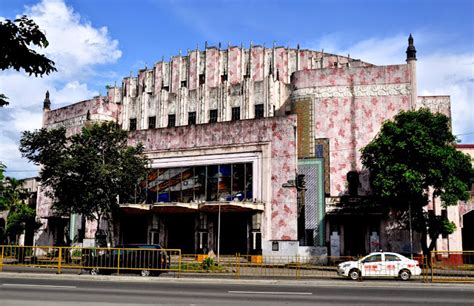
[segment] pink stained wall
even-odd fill
[[[293,83],[297,89],[313,87],[341,86],[362,85],[374,85],[395,84],[410,83],[410,71],[408,65],[391,65],[389,66],[365,67],[331,69],[316,69],[300,71],[295,72],[293,78]]]
[[[93,116],[100,116],[101,120],[105,119],[110,120],[117,120],[121,107],[119,104],[109,102],[105,102],[101,97],[73,104],[68,106],[46,112],[44,126],[46,128],[55,126],[55,124],[62,125],[66,128],[66,136],[68,137],[81,132],[87,114],[88,109],[94,122]],[[41,189],[38,193],[37,206],[37,215],[40,217],[48,217],[52,215],[51,207],[52,201],[44,194],[44,190]]]
[[[310,69],[310,60],[309,62],[310,51],[308,50],[299,50],[299,66],[300,70],[305,70]]]
[[[349,171],[353,170],[362,171],[362,166],[360,159],[360,149],[366,145],[375,137],[384,121],[393,117],[401,110],[409,110],[409,96],[383,96],[379,97],[359,97],[329,98],[316,101],[315,124],[315,132],[316,138],[330,138],[330,180],[331,196],[338,196],[346,193],[346,176]],[[362,187],[361,193],[366,194],[369,190],[368,182],[361,177]]]
[[[205,72],[206,82],[206,86],[211,87],[215,87],[217,86],[220,79],[218,68],[219,66],[219,53],[218,49],[214,48],[210,48],[206,50],[206,68]]]
[[[297,213],[296,190],[292,188],[285,188],[281,185],[295,178],[296,168],[296,142],[294,136],[294,126],[296,122],[295,115],[286,117],[277,117],[255,120],[245,120],[212,124],[195,125],[172,128],[136,131],[129,134],[129,145],[135,145],[142,142],[145,146],[146,151],[161,152],[159,151],[204,149],[211,147],[224,147],[230,145],[264,143],[271,142],[271,203],[266,203],[267,210],[270,204],[271,214],[271,220],[266,221],[271,223],[270,240],[297,240]]]
[[[189,73],[188,86],[189,90],[193,90],[197,88],[198,84],[198,69],[199,51],[191,51],[189,55],[190,60],[189,61]]]
[[[233,85],[238,84],[241,80],[241,49],[238,47],[231,47],[229,51],[229,67],[228,78],[229,82]]]
[[[287,79],[288,67],[288,54],[286,49],[281,47],[280,48],[276,48],[275,53],[275,64],[276,68],[275,75],[278,72],[279,77],[281,81],[285,83],[289,82],[288,77]]]
[[[45,115],[45,120],[44,127],[48,127],[53,124],[58,123],[65,122],[66,120],[75,118],[81,116],[85,116],[89,110],[91,116],[96,115],[102,115],[108,117],[108,119],[114,119],[118,118],[120,108],[119,104],[111,103],[104,101],[103,97],[99,97],[88,100],[80,102],[47,112]]]
[[[171,65],[171,77],[172,75],[171,82],[171,92],[175,93],[179,90],[180,86],[180,70],[181,56],[177,56],[172,58]]]
[[[424,107],[429,109],[433,112],[437,112],[445,115],[451,118],[451,105],[450,96],[420,96],[418,97],[417,98],[417,108]]]
[[[139,71],[138,76],[138,95],[141,95],[143,93],[145,85],[144,83],[146,71],[147,70],[143,69]]]
[[[154,70],[154,94],[157,95],[160,93],[162,84],[162,62],[160,62],[156,64]]]
[[[263,47],[259,46],[256,46],[251,48],[251,77],[253,81],[260,81],[263,79],[264,59],[264,51]]]
[[[300,71],[295,73],[293,81],[297,90],[302,88],[328,90],[334,89],[338,86],[344,87],[371,85],[371,91],[362,96],[319,97],[314,96],[314,132],[316,138],[330,138],[330,190],[331,196],[339,196],[347,193],[347,173],[352,170],[363,171],[360,159],[360,149],[366,145],[375,137],[384,121],[392,118],[401,110],[410,110],[410,92],[393,93],[384,89],[384,85],[405,85],[409,84],[410,71],[406,65],[336,69],[334,68]],[[361,173],[360,179],[362,185],[358,192],[366,195],[369,191],[368,178],[365,173]]]

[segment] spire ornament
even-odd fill
[[[416,49],[414,45],[414,40],[411,34],[410,35],[408,39],[408,46],[406,51],[407,57],[406,61],[411,60],[417,60],[416,55]]]
[[[43,105],[43,110],[50,110],[51,104],[51,102],[49,96],[50,96],[49,91],[46,91],[45,97]]]

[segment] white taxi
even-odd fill
[[[354,280],[356,280],[362,277],[398,277],[402,280],[409,280],[411,276],[421,275],[421,269],[416,260],[412,260],[404,256],[397,253],[387,252],[374,252],[357,261],[349,261],[341,263],[337,266],[337,271],[338,275],[348,277]]]

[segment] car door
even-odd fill
[[[374,254],[369,256],[362,260],[362,275],[365,276],[378,276],[382,275],[383,262],[382,255],[383,254]]]
[[[394,254],[384,254],[384,262],[385,260],[384,266],[385,270],[384,272],[385,276],[397,276],[399,271],[401,267],[401,258]]]

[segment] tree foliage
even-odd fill
[[[31,45],[41,48],[46,48],[49,43],[44,34],[39,28],[37,24],[26,16],[23,16],[13,21],[10,20],[0,21],[0,70],[4,70],[13,68],[18,71],[22,69],[30,75],[41,76],[56,71],[55,64],[52,60],[48,59],[45,55],[37,53],[34,49],[30,48]],[[8,104],[6,95],[0,94],[0,107]]]
[[[83,128],[82,133],[74,135],[70,138],[66,138],[65,129],[61,128],[52,130],[42,129],[32,132],[23,132],[20,149],[23,155],[36,164],[41,165],[40,180],[47,191],[47,195],[53,200],[53,210],[59,215],[80,214],[90,220],[97,220],[98,229],[101,218],[105,216],[110,219],[112,213],[116,211],[119,199],[125,201],[133,196],[137,182],[142,178],[146,172],[147,161],[143,155],[143,147],[139,145],[135,147],[127,146],[127,132],[120,129],[115,123],[94,124]]]
[[[370,180],[373,192],[382,202],[388,204],[392,207],[406,212],[410,206],[415,229],[421,233],[421,242],[422,250],[426,254],[433,249],[440,234],[450,234],[455,230],[454,224],[445,217],[431,215],[423,209],[432,199],[439,196],[444,207],[456,205],[459,200],[465,200],[469,198],[468,185],[473,173],[470,158],[455,148],[456,137],[451,132],[449,118],[440,113],[433,114],[427,108],[416,111],[403,111],[396,116],[394,120],[385,122],[376,138],[369,143],[362,151],[362,163],[370,172]],[[431,238],[431,245],[427,246],[427,236]]]
[[[4,180],[2,188],[0,206],[0,210],[7,210],[8,212],[5,231],[0,234],[0,244],[5,242],[12,243],[16,243],[20,235],[28,228],[35,230],[39,227],[35,219],[35,209],[29,206],[27,201],[30,194],[22,186],[22,181],[7,176]]]

